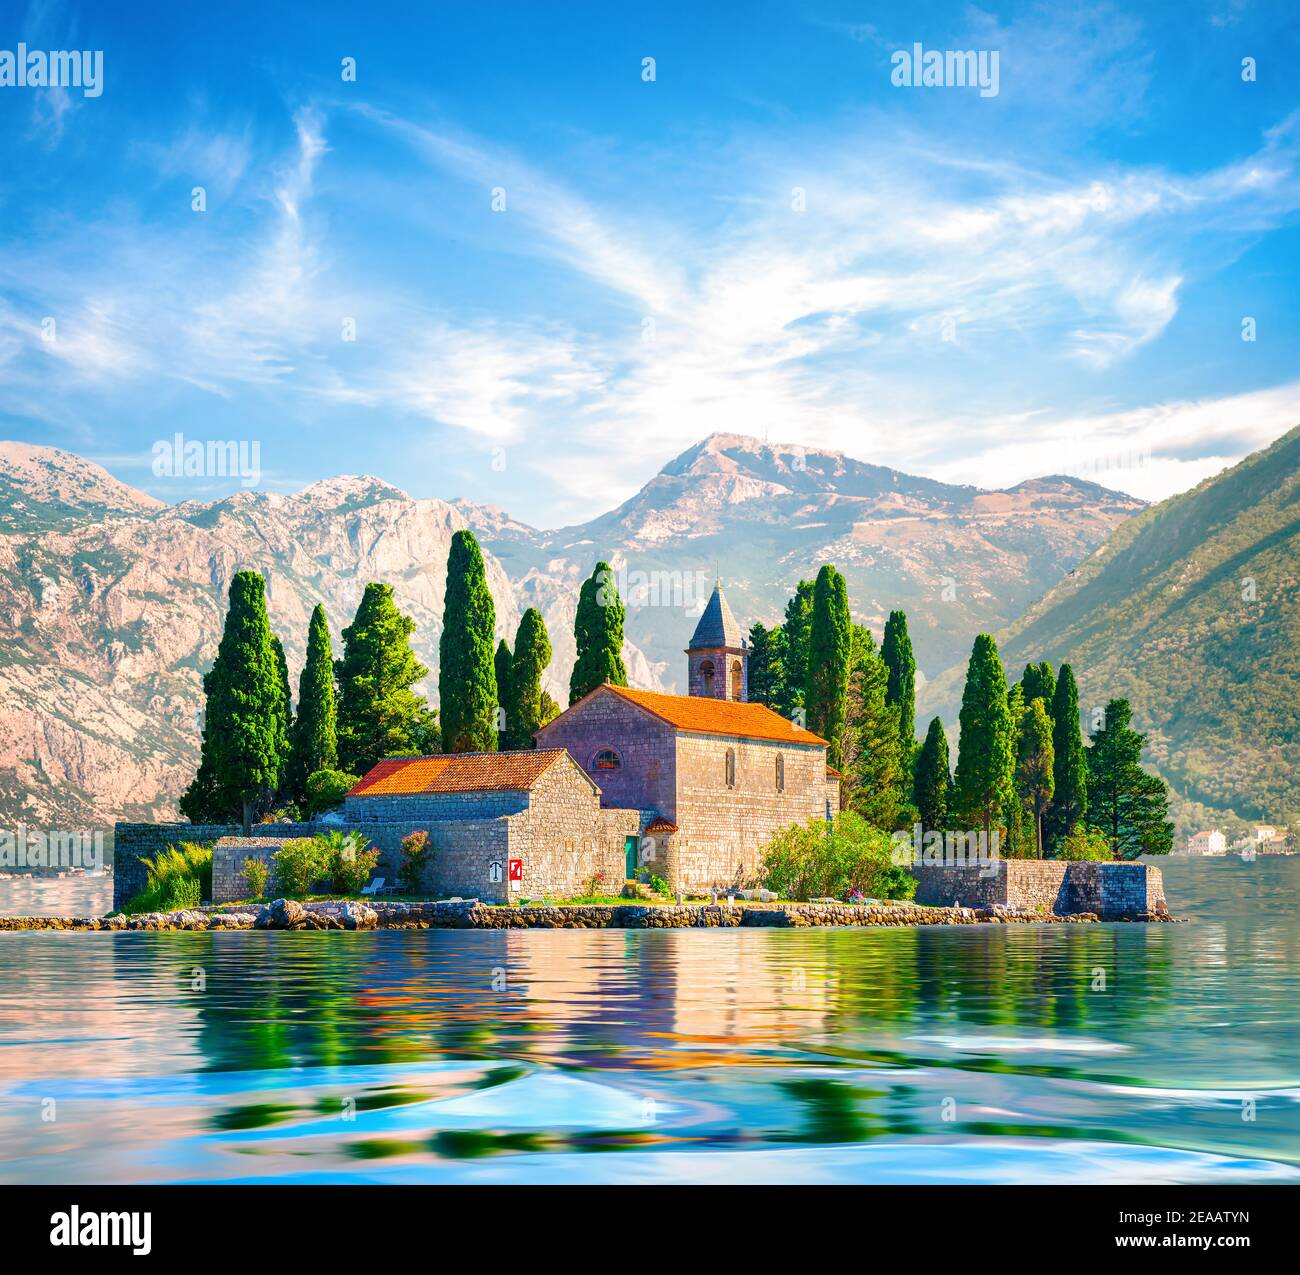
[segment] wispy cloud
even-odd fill
[[[1162,347],[1194,288],[1300,210],[1300,115],[1275,121],[1247,152],[1196,171],[1026,143],[975,147],[919,114],[853,111],[810,125],[692,140],[648,157],[601,146],[599,175],[462,126],[445,111],[313,96],[271,128],[194,106],[169,135],[132,142],[127,152],[163,185],[205,184],[220,205],[208,214],[147,210],[130,201],[53,221],[0,261],[0,363],[10,387],[9,411],[67,430],[90,401],[123,412],[169,385],[227,405],[232,419],[378,423],[426,457],[453,448],[507,447],[526,515],[568,521],[629,494],[665,458],[717,428],[842,450],[909,470],[987,484],[1062,468],[1063,442],[1106,452],[1117,435],[1138,427],[1155,441],[1143,473],[1114,483],[1146,496],[1188,481],[1232,450],[1200,430],[1212,417],[1232,422],[1221,438],[1266,440],[1295,408],[1291,387],[1242,395],[1239,380],[1201,402],[1165,382],[1149,391],[1121,375]],[[1149,59],[1135,22],[1111,11],[1004,22],[970,10],[969,38],[1004,50],[1009,110],[1073,95],[1075,124],[1103,105],[1137,110],[1149,89]],[[399,212],[352,192],[378,169],[446,198],[426,211],[414,195]],[[845,32],[864,55],[883,56],[902,34],[877,22]],[[1195,426],[1196,455],[1168,454],[1172,433]],[[508,210],[493,215],[489,195],[500,187]],[[673,199],[679,180],[703,198]],[[476,271],[497,291],[476,297]]]

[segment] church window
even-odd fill
[[[705,659],[700,662],[699,671],[705,694],[712,695],[715,673],[715,667],[712,660]]]
[[[780,792],[784,792],[785,788],[785,775],[784,756],[778,753],[775,759],[775,783],[776,791]]]
[[[604,749],[596,752],[590,769],[598,771],[615,771],[621,769],[621,759],[616,751],[609,749]]]
[[[727,748],[725,758],[725,783],[728,788],[734,788],[736,785],[736,761],[734,749]]]
[[[731,669],[731,698],[737,702],[743,699],[743,674],[741,661],[737,659],[732,662]]]

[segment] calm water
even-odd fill
[[[1170,905],[1192,924],[941,928],[890,931],[426,932],[271,934],[0,934],[0,1177],[7,1181],[317,1180],[526,1182],[773,1181],[1300,1181],[1300,858],[1172,862],[1164,865]],[[0,891],[0,912],[20,910]]]

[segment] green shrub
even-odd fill
[[[1114,858],[1109,840],[1101,830],[1095,828],[1085,829],[1077,823],[1072,832],[1061,840],[1057,853],[1059,858],[1069,860],[1081,860],[1110,861]]]
[[[660,895],[666,896],[670,893],[667,881],[661,876],[657,874],[651,875],[649,883],[653,891]]]
[[[328,876],[330,872],[329,857],[318,838],[293,838],[288,840],[272,855],[276,892],[290,898],[301,898],[307,896],[315,884]]]
[[[248,889],[250,898],[261,898],[265,896],[270,870],[268,865],[259,858],[246,858],[243,864],[243,873]]]
[[[313,818],[340,804],[349,790],[359,782],[359,776],[337,770],[323,769],[315,772],[306,779],[305,789],[304,812],[308,818]]]
[[[398,871],[402,891],[409,895],[419,894],[423,888],[424,871],[433,851],[426,831],[416,830],[404,837],[401,844],[402,858]]]
[[[358,832],[342,833],[335,830],[316,838],[328,863],[333,893],[344,895],[356,895],[367,884],[380,856],[379,851],[370,847],[363,835]]]
[[[852,811],[841,811],[831,824],[817,817],[802,825],[792,825],[776,833],[761,852],[764,885],[784,898],[803,900],[823,896],[843,898],[855,887],[867,896],[882,898],[911,898],[916,888],[911,874],[894,863],[894,843],[890,835],[876,828]]]
[[[152,861],[144,860],[146,883],[141,893],[128,903],[124,910],[129,913],[169,911],[200,906],[203,899],[211,898],[212,880],[212,850],[190,842],[183,842],[158,853]]]

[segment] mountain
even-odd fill
[[[369,579],[393,582],[399,603],[418,623],[413,645],[424,664],[435,669],[450,537],[466,522],[447,502],[415,499],[373,478],[335,478],[293,495],[246,491],[212,503],[189,501],[170,508],[104,482],[102,470],[59,452],[5,470],[6,480],[26,508],[43,510],[39,534],[0,534],[0,808],[10,820],[66,829],[99,828],[112,819],[174,816],[175,802],[196,767],[202,674],[211,664],[220,635],[229,579],[247,567],[267,575],[270,619],[284,641],[295,689],[312,608],[323,601],[337,644]],[[513,635],[519,617],[510,583],[496,560],[486,554],[488,583],[497,601],[499,630]]]
[[[31,533],[77,523],[119,517],[144,516],[165,508],[163,503],[120,482],[99,466],[73,454],[58,449],[15,442],[0,442],[0,534]]]
[[[997,637],[1009,675],[1016,678],[1027,661],[1071,662],[1080,683],[1080,703],[1086,712],[1117,695],[1131,699],[1137,727],[1149,733],[1149,759],[1171,784],[1180,834],[1234,818],[1280,823],[1300,815],[1300,597],[1300,426],[1265,450],[1122,524],[1098,550]],[[964,669],[959,665],[926,687],[925,710],[955,721]]]
[[[719,432],[678,456],[623,505],[587,523],[547,533],[528,528],[493,508],[460,502],[457,506],[506,569],[524,604],[571,619],[577,585],[601,557],[612,564],[628,607],[627,636],[646,657],[654,686],[680,690],[683,644],[719,573],[741,624],[777,622],[799,578],[813,578],[821,563],[832,560],[846,576],[854,615],[880,632],[891,609],[905,608],[919,666],[932,674],[955,662],[977,631],[1006,625],[1096,547],[1118,524],[1145,506],[1143,502],[1078,479],[1048,476],[1000,492],[950,485],[851,459],[840,452],[810,450]]]
[[[413,646],[434,674],[423,689],[436,698],[436,661],[450,536],[469,524],[481,538],[500,634],[512,641],[522,610],[536,605],[546,619],[555,653],[546,687],[563,704],[574,654],[573,621],[580,583],[602,556],[615,565],[629,607],[625,656],[633,685],[676,690],[686,640],[720,570],[741,623],[776,621],[796,581],[833,559],[848,577],[855,614],[880,628],[891,607],[907,607],[921,668],[950,664],[980,628],[1004,626],[1142,504],[1072,478],[1046,478],[995,493],[919,479],[832,453],[778,446],[719,433],[679,456],[627,503],[583,526],[540,532],[495,507],[412,497],[375,477],[332,477],[293,495],[245,490],[222,500],[165,506],[68,452],[0,444],[0,476],[8,519],[0,528],[0,810],[8,821],[71,829],[101,827],[111,819],[169,817],[196,764],[202,676],[216,652],[230,576],[246,567],[266,574],[271,622],[285,644],[295,689],[311,610],[323,601],[337,648],[367,580],[385,580],[417,625]]]

